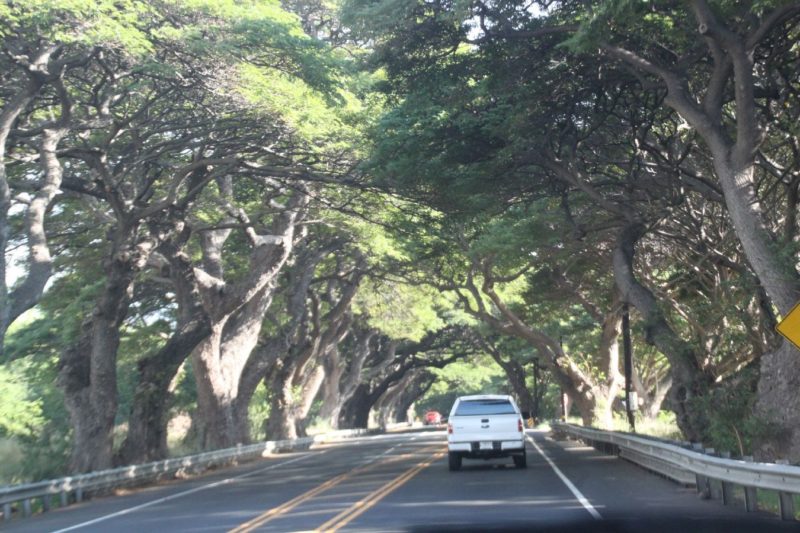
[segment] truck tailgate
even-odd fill
[[[483,415],[455,416],[450,419],[453,431],[448,440],[452,442],[469,442],[492,441],[520,440],[521,434],[518,429],[519,416],[514,414],[506,415]]]

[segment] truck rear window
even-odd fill
[[[514,407],[508,400],[496,399],[486,399],[482,400],[468,400],[460,402],[454,416],[492,415],[511,414],[516,414]]]

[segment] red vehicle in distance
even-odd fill
[[[426,425],[438,425],[442,423],[442,415],[438,411],[432,410],[427,412],[426,412],[423,418],[423,423]]]

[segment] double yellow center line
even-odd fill
[[[446,451],[439,451],[429,458],[419,463],[390,482],[365,497],[340,513],[318,528],[315,532],[328,533],[333,533],[351,522],[371,508],[389,494],[407,482],[424,469],[444,455]]]
[[[428,454],[441,446],[437,445],[411,453],[407,453],[396,456],[391,456],[382,461],[377,461],[366,464],[334,477],[306,492],[282,504],[265,512],[251,520],[233,529],[228,533],[248,533],[283,515],[296,507],[358,474],[371,470],[379,466],[388,464],[412,457],[416,454]],[[441,451],[425,463],[420,463],[402,475],[380,489],[341,513],[322,526],[328,529],[328,525],[345,518],[345,514],[350,512],[378,493],[392,487],[362,511],[336,526],[338,528],[352,520],[365,511],[380,499],[415,475],[421,470],[443,455]],[[399,479],[408,477],[398,484]]]

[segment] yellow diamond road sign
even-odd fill
[[[777,326],[776,330],[787,339],[800,349],[800,301],[783,319]]]

